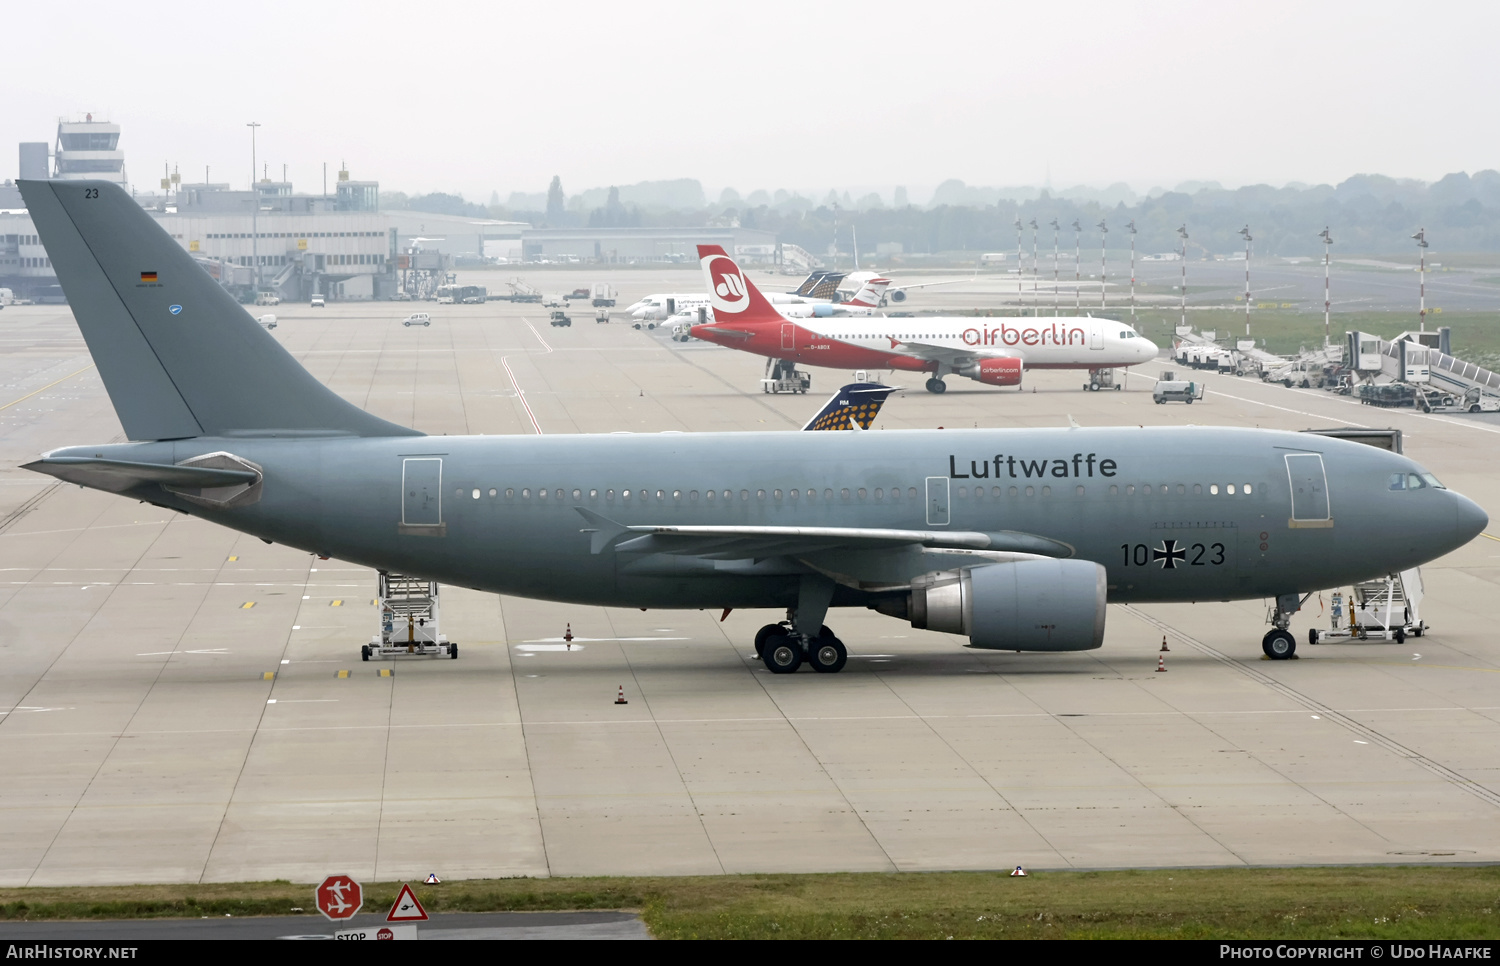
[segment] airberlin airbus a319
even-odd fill
[[[1087,388],[1099,389],[1101,370],[1137,365],[1157,356],[1157,346],[1124,323],[1095,317],[1021,318],[1004,319],[955,317],[899,318],[880,316],[852,320],[789,319],[775,309],[720,246],[700,245],[697,249],[709,289],[714,321],[693,326],[690,333],[699,339],[785,361],[842,369],[885,369],[931,373],[925,387],[936,394],[945,391],[944,376],[954,373],[993,386],[1019,386],[1026,369],[1082,369],[1091,372]]]

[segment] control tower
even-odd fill
[[[118,149],[120,127],[116,124],[94,121],[91,114],[86,114],[83,122],[59,120],[55,153],[54,178],[65,180],[93,179],[110,181],[119,184],[128,191],[123,152]]]

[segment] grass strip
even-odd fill
[[[1036,873],[1021,879],[1002,872],[890,873],[463,880],[414,887],[428,912],[638,909],[655,937],[668,938],[1244,938],[1496,939],[1500,934],[1500,867],[1423,866],[1266,869],[1215,869]],[[121,919],[315,914],[312,885],[280,881],[247,883],[0,889],[0,920]],[[392,904],[400,883],[366,883],[365,910],[380,911]]]

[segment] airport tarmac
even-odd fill
[[[1327,627],[1326,593],[1293,620],[1301,661],[1261,661],[1266,601],[1111,607],[1103,648],[1058,655],[981,652],[868,611],[835,611],[828,620],[852,651],[842,674],[772,676],[752,657],[752,634],[776,612],[615,611],[443,589],[445,633],[462,644],[460,659],[361,663],[358,648],[375,629],[374,573],[17,469],[49,448],[123,436],[67,308],[31,305],[0,312],[0,834],[0,885],[319,879],[330,872],[381,878],[903,870],[1500,861],[1500,651],[1487,610],[1500,577],[1500,539],[1483,537],[1425,569],[1427,636],[1398,644],[1305,645],[1308,627]],[[762,395],[760,358],[594,320],[579,306],[571,328],[549,328],[542,307],[495,302],[476,307],[364,303],[279,306],[275,336],[321,380],[375,414],[436,434],[795,430],[849,374],[815,369],[809,396]],[[1030,373],[1021,392],[952,379],[943,397],[921,392],[919,376],[892,377],[915,391],[891,399],[876,427],[1120,425],[1204,424],[1272,427],[1397,426],[1410,455],[1497,516],[1500,427],[1488,420],[1364,408],[1344,398],[1212,375],[1202,404],[1152,406],[1150,363],[1119,392],[1080,392],[1081,373]],[[625,303],[688,273],[615,273]],[[413,308],[432,312],[431,328],[403,328],[398,321]],[[1164,634],[1167,674],[1155,671]]]

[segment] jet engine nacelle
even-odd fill
[[[812,317],[817,318],[828,318],[836,316],[835,306],[831,304],[823,303],[812,306]]]
[[[1107,585],[1105,569],[1093,561],[1040,559],[994,564],[958,571],[941,572],[914,579],[907,603],[907,616],[913,627],[967,635],[973,647],[1023,651],[1070,651],[1100,648],[1105,630]]]
[[[979,360],[975,365],[965,370],[963,374],[984,384],[999,386],[1017,386],[1022,382],[1023,362],[1017,358],[994,358]]]
[[[908,298],[907,294],[904,290],[898,289],[888,293],[888,297],[890,301],[898,303],[903,302]]]

